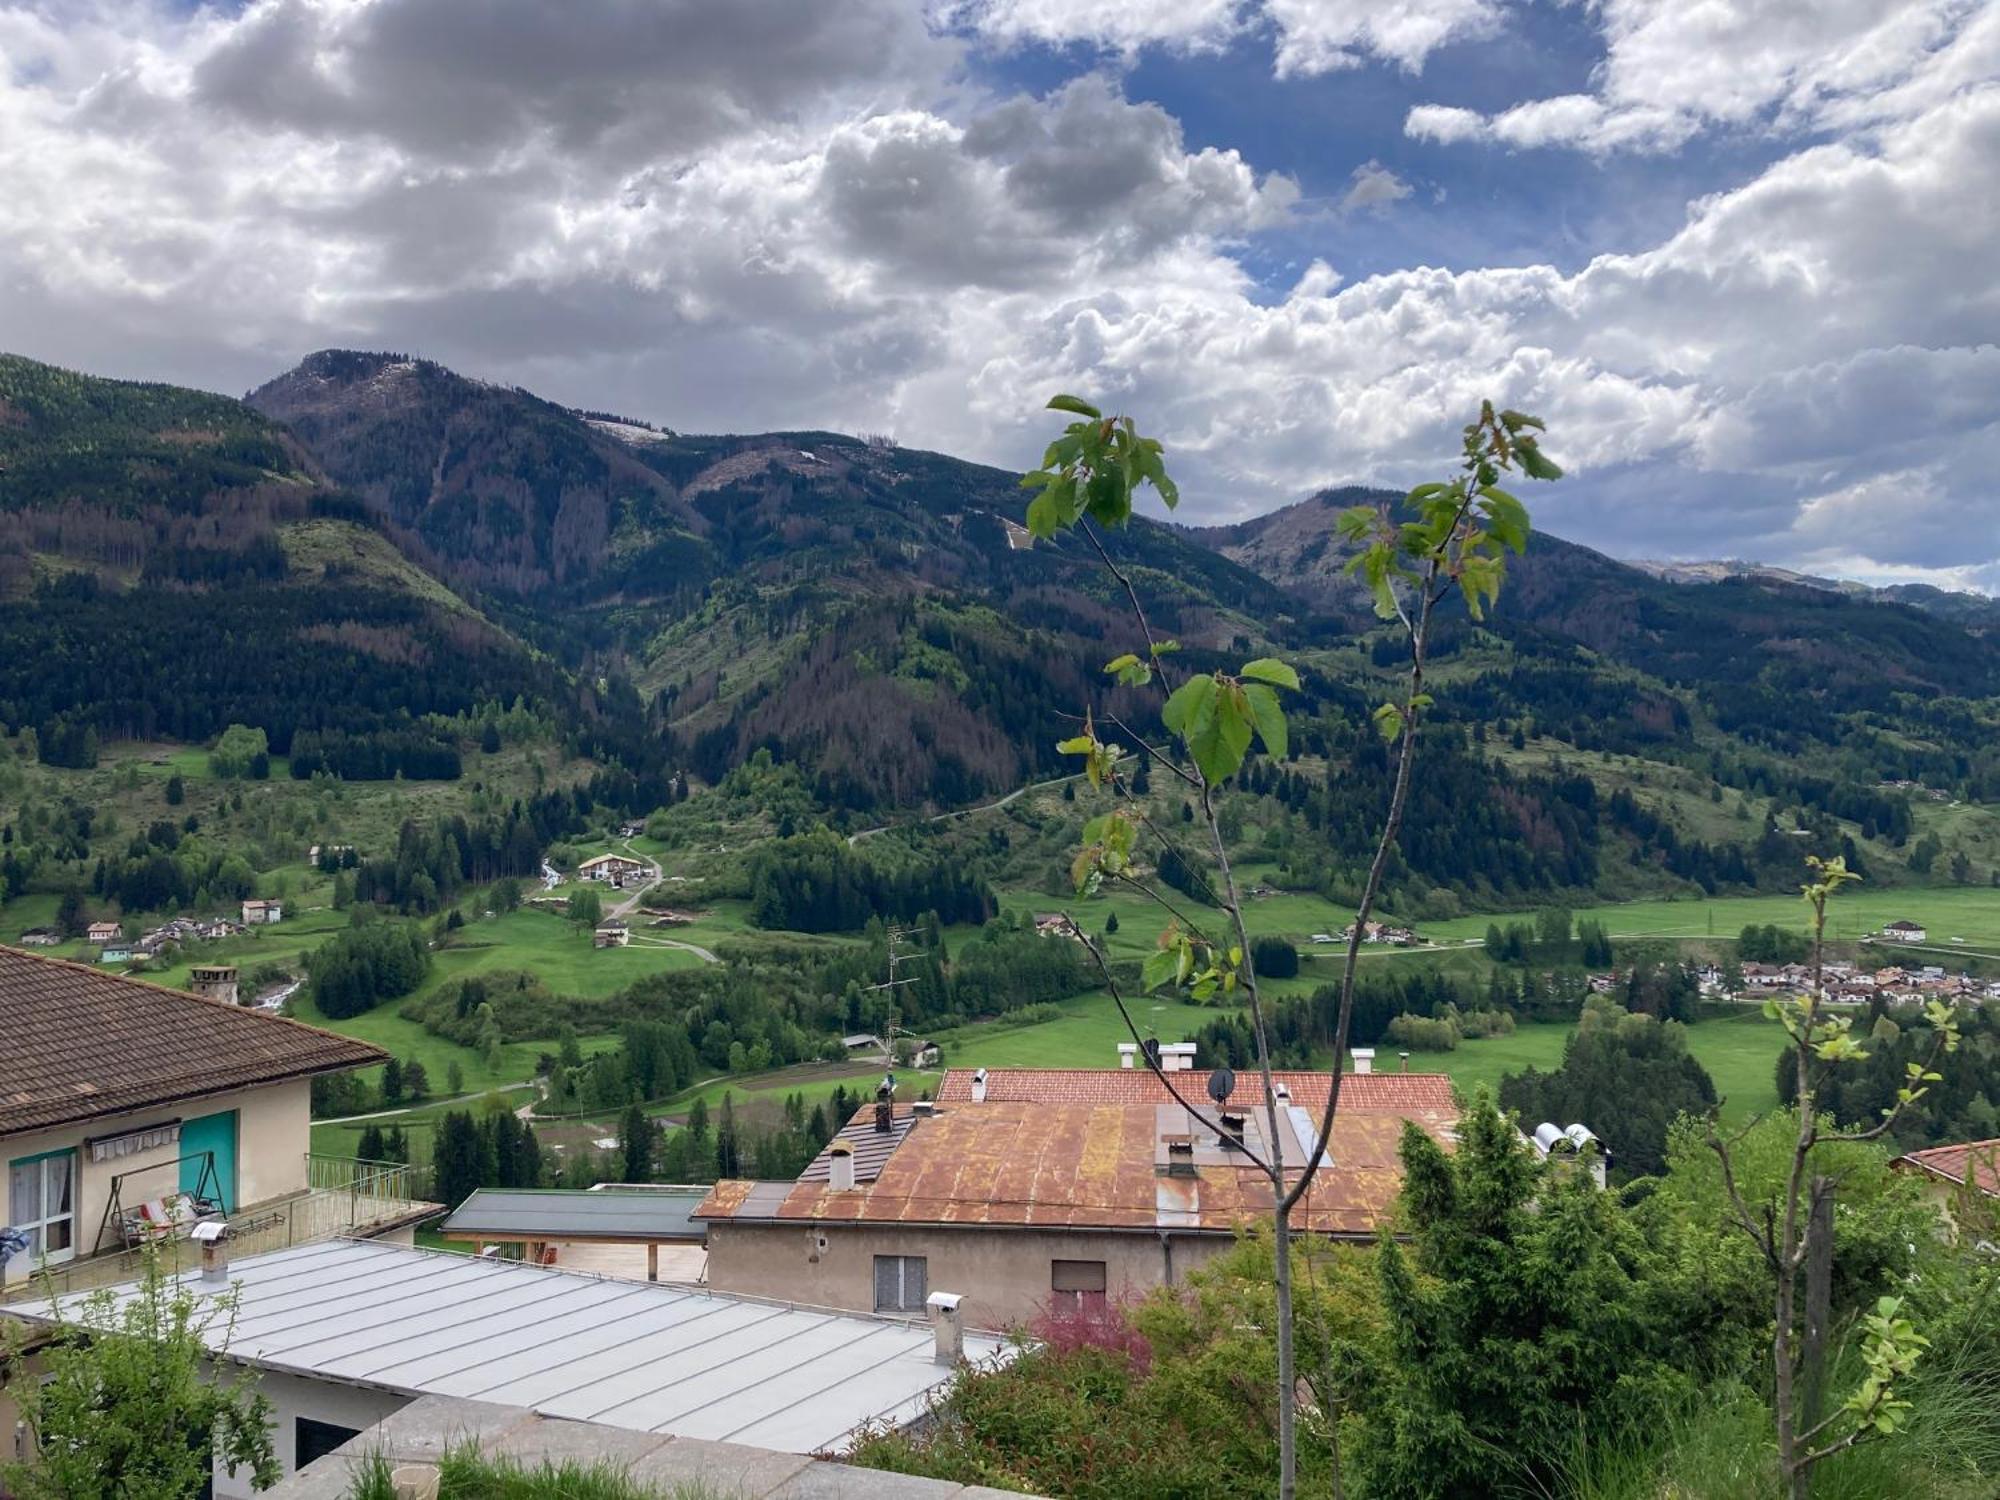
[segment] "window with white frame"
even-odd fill
[[[72,1258],[75,1252],[76,1157],[73,1151],[66,1150],[12,1161],[9,1168],[8,1226],[27,1238],[26,1255],[31,1264],[56,1263]]]
[[[920,1256],[878,1256],[874,1256],[875,1311],[879,1313],[911,1313],[924,1311],[927,1295],[927,1259]]]

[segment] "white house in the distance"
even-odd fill
[[[1883,940],[1916,944],[1926,942],[1927,932],[1923,926],[1909,920],[1898,920],[1884,925],[1879,935]]]
[[[247,926],[273,924],[281,921],[283,913],[281,900],[248,899],[241,902],[241,921]]]
[[[582,862],[578,867],[578,874],[584,879],[608,883],[617,888],[622,888],[627,882],[642,877],[649,869],[642,861],[615,853],[605,853]]]

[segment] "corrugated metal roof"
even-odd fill
[[[1088,1069],[999,1068],[986,1070],[986,1101],[1055,1104],[1126,1104],[1171,1102],[1171,1095],[1149,1068]],[[1397,1073],[1344,1074],[1340,1094],[1340,1109],[1457,1115],[1449,1074]],[[1294,1103],[1318,1112],[1324,1109],[1332,1075],[1325,1071],[1275,1071],[1273,1081],[1289,1090]],[[974,1071],[950,1068],[939,1081],[935,1097],[940,1105],[971,1102]],[[1209,1070],[1189,1070],[1170,1074],[1182,1096],[1202,1109],[1209,1108]],[[1261,1082],[1253,1068],[1237,1069],[1231,1109],[1261,1108]]]
[[[799,1453],[839,1450],[857,1427],[870,1422],[901,1424],[923,1413],[928,1396],[953,1373],[934,1361],[934,1333],[923,1323],[804,1309],[706,1291],[606,1279],[553,1269],[369,1242],[338,1241],[241,1260],[230,1268],[230,1281],[243,1289],[228,1355],[247,1364],[411,1394],[447,1395],[524,1407],[544,1415]],[[1012,1352],[1001,1338],[967,1333],[964,1353],[973,1362],[1003,1362]],[[0,1307],[0,1315],[48,1320],[48,1303]],[[114,1290],[121,1303],[136,1294],[130,1283]],[[178,1279],[200,1291],[198,1271]]]
[[[873,1181],[878,1177],[883,1166],[916,1122],[912,1114],[906,1113],[893,1117],[889,1131],[877,1131],[874,1122],[874,1105],[865,1105],[849,1123],[838,1130],[834,1139],[846,1141],[853,1149],[854,1175],[857,1182]],[[800,1181],[830,1181],[831,1140],[801,1173]]]
[[[1225,1233],[1272,1208],[1269,1176],[1218,1145],[1204,1130],[1194,1155],[1199,1191],[1159,1190],[1167,1134],[1188,1132],[1194,1121],[1158,1093],[1155,1102],[1035,1103],[1010,1100],[946,1104],[931,1118],[917,1120],[872,1178],[835,1192],[824,1174],[790,1184],[726,1180],[717,1184],[695,1214],[699,1220],[921,1224],[1075,1230],[1180,1228]],[[1332,1164],[1320,1170],[1292,1222],[1299,1228],[1359,1237],[1376,1233],[1401,1189],[1400,1138],[1406,1121],[1447,1142],[1457,1122],[1456,1109],[1342,1108],[1327,1149]],[[1285,1162],[1295,1170],[1319,1127],[1303,1104],[1281,1113]],[[1246,1111],[1245,1129],[1253,1150],[1268,1161],[1262,1112]]]
[[[535,1237],[551,1240],[608,1240],[638,1242],[703,1241],[706,1230],[688,1217],[704,1198],[706,1189],[684,1193],[569,1190],[484,1190],[473,1193],[441,1226],[446,1234]]]

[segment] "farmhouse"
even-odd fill
[[[62,940],[61,934],[52,928],[34,928],[23,932],[18,940],[23,947],[51,947],[59,945]]]
[[[282,918],[282,902],[278,900],[248,899],[241,903],[241,920],[246,927],[279,923]]]
[[[89,925],[86,931],[86,939],[90,944],[101,945],[121,940],[124,936],[122,924],[115,922],[97,922]]]
[[[628,926],[623,920],[611,919],[600,923],[593,931],[593,946],[599,949],[628,946],[630,941],[630,931]]]
[[[1046,937],[1066,937],[1081,940],[1081,936],[1071,918],[1065,913],[1036,913],[1033,920],[1037,934]]]
[[[1880,935],[1883,940],[1919,944],[1926,941],[1927,931],[1922,925],[1908,920],[1898,920],[1886,924],[1882,929]]]
[[[585,879],[609,884],[615,888],[623,888],[628,882],[642,877],[649,869],[642,861],[620,854],[606,853],[582,862],[578,867],[578,874]]]
[[[1168,1283],[1233,1246],[1239,1224],[1269,1212],[1269,1182],[1243,1153],[1267,1154],[1268,1120],[1244,1099],[1220,1115],[1229,1136],[1212,1132],[1176,1103],[1150,1069],[949,1070],[933,1102],[900,1108],[887,1096],[858,1113],[795,1181],[720,1181],[693,1217],[708,1224],[710,1283],[720,1289],[907,1316],[922,1307],[932,1285],[963,1291],[966,1319],[978,1326],[1015,1326],[1049,1306],[1083,1306]],[[1304,1230],[1364,1242],[1377,1235],[1402,1183],[1397,1144],[1406,1120],[1445,1140],[1458,1116],[1444,1075],[1351,1075],[1343,1084],[1330,1154],[1295,1220]],[[1330,1084],[1328,1073],[1279,1073],[1291,1103],[1279,1115],[1286,1160],[1307,1160]],[[1175,1074],[1183,1095],[1204,1100],[1210,1074],[1191,1070]]]

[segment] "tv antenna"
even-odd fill
[[[920,947],[904,951],[902,944],[916,936],[918,929],[914,927],[891,927],[886,932],[888,950],[887,977],[883,982],[865,987],[864,993],[886,992],[890,997],[885,1026],[884,1049],[886,1057],[892,1064],[895,1058],[894,1043],[900,1028],[900,1012],[894,1001],[895,991],[903,986],[915,983],[918,975],[900,976],[898,970],[901,965],[913,962],[926,956]]]

